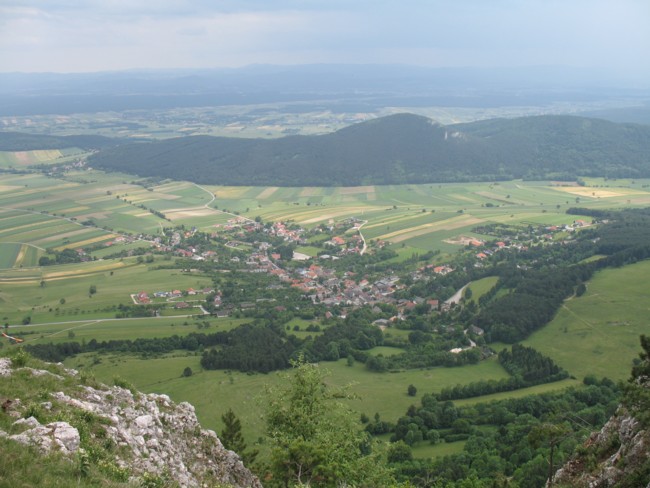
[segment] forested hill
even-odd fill
[[[23,151],[47,149],[60,149],[74,147],[78,147],[82,149],[100,149],[118,145],[121,141],[102,136],[88,135],[56,136],[32,134],[13,132],[4,132],[0,131],[0,151]]]
[[[158,176],[215,184],[238,185],[313,186],[411,183],[525,178],[530,179],[574,179],[579,176],[650,177],[650,127],[630,124],[616,124],[602,120],[565,116],[546,116],[489,120],[465,124],[442,126],[424,117],[408,114],[398,114],[354,125],[330,134],[318,136],[291,136],[279,139],[251,139],[192,136],[159,141],[128,144],[106,149],[91,157],[90,164],[95,167],[147,176]]]

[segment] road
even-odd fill
[[[365,239],[361,231],[361,228],[369,221],[363,221],[363,223],[361,223],[357,229],[362,240],[363,244],[363,246],[359,254],[362,255],[366,252],[367,248],[366,240]]]
[[[445,304],[451,305],[452,304],[457,304],[461,301],[462,295],[465,289],[466,288],[471,284],[469,283],[465,285],[456,292],[452,297],[445,301]]]

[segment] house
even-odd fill
[[[473,325],[469,327],[468,330],[471,334],[476,334],[474,335],[483,336],[484,334],[484,330],[481,328]]]
[[[146,292],[141,292],[136,295],[136,297],[138,302],[141,303],[150,303],[150,298]]]

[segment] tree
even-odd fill
[[[645,426],[650,425],[650,336],[641,335],[640,340],[643,351],[640,353],[639,358],[633,368],[631,377],[625,385],[623,391],[623,405],[629,409],[636,419],[640,421]]]
[[[97,294],[97,289],[96,285],[90,285],[89,290],[89,295],[93,296],[96,292]]]
[[[531,445],[535,447],[545,446],[549,446],[548,471],[547,479],[550,486],[553,486],[554,462],[554,456],[556,447],[572,433],[571,429],[565,424],[541,423],[532,428],[528,435],[528,440]]]
[[[221,433],[220,439],[225,448],[236,452],[242,459],[245,464],[249,465],[253,463],[258,453],[258,450],[246,451],[247,446],[241,432],[241,423],[230,407],[227,412],[220,417],[224,424],[224,428]]]
[[[360,430],[356,415],[338,400],[346,395],[340,391],[332,391],[323,383],[327,373],[317,365],[307,364],[302,359],[294,363],[293,375],[285,375],[286,383],[278,390],[269,390],[266,417],[267,432],[272,444],[270,471],[271,481],[264,486],[292,486],[296,484],[317,487],[335,486],[343,482],[351,486],[390,486],[393,482],[392,476],[379,460],[376,453],[364,455],[368,448],[368,438],[366,433]]]
[[[193,372],[191,368],[188,365],[183,371],[182,376],[184,377],[188,377],[192,376]]]
[[[410,384],[407,389],[408,396],[412,396],[412,397],[416,396],[417,392],[417,388],[414,385]]]
[[[412,455],[411,447],[401,440],[394,443],[389,447],[388,452],[387,458],[389,463],[399,463],[412,460],[413,456]]]

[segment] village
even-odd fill
[[[225,224],[215,225],[215,231],[208,234],[194,228],[169,230],[164,237],[153,238],[157,253],[171,254],[194,263],[186,271],[209,270],[227,273],[253,273],[273,277],[275,282],[266,286],[271,289],[292,288],[313,304],[336,310],[344,317],[347,311],[366,306],[376,309],[381,303],[395,306],[396,313],[388,319],[377,319],[376,325],[384,327],[404,318],[417,307],[433,312],[447,311],[460,301],[459,297],[442,300],[438,297],[417,296],[409,292],[409,287],[416,283],[439,279],[454,273],[458,266],[457,262],[438,263],[424,262],[416,266],[397,263],[387,271],[360,273],[337,266],[338,261],[365,252],[365,241],[360,231],[363,221],[353,218],[308,230],[290,222],[263,223],[235,216]],[[466,248],[464,266],[469,261],[473,267],[481,268],[499,252],[524,252],[532,245],[570,242],[572,230],[589,225],[581,220],[566,226],[530,226],[526,228],[514,228],[502,225],[488,226],[475,230],[494,239],[489,241],[475,237],[459,236],[452,242]],[[223,297],[221,290],[209,287],[199,290],[161,290],[133,291],[130,296],[135,305],[159,304],[179,309],[195,308],[194,302],[209,302],[206,307],[200,306],[201,313],[207,313],[206,308],[221,317],[228,316],[236,310],[244,310],[256,307],[255,303],[249,301],[237,303]],[[317,256],[308,256],[294,251],[295,247],[307,244],[319,246],[322,250]],[[390,248],[389,243],[378,241],[372,243],[369,252]]]

